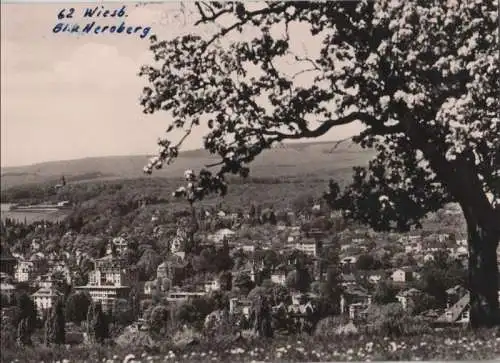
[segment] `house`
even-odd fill
[[[207,237],[208,240],[218,245],[223,244],[224,240],[228,240],[228,242],[232,241],[236,234],[235,232],[229,229],[225,228],[223,228],[212,234],[208,236]]]
[[[349,248],[350,250],[351,245],[349,244],[342,244],[340,247],[340,251],[343,252],[348,250]]]
[[[276,284],[283,285],[283,287],[286,283],[286,274],[283,272],[276,272],[271,274],[271,281]]]
[[[307,255],[309,255],[315,257],[317,256],[317,246],[316,242],[303,242],[299,243],[295,243],[295,249],[296,249],[303,252]]]
[[[185,252],[183,251],[177,251],[173,253],[173,257],[174,256],[178,257],[180,261],[184,261],[185,259]]]
[[[204,283],[204,288],[207,293],[211,292],[212,291],[219,291],[221,288],[220,280],[218,278],[214,278],[216,279],[213,279]]]
[[[191,298],[204,296],[207,294],[204,292],[188,292],[177,290],[179,291],[172,291],[167,294],[166,299],[169,302],[178,302],[185,301]]]
[[[58,291],[54,288],[48,288],[42,287],[33,294],[32,293],[32,298],[34,302],[38,312],[40,315],[44,312],[51,309],[58,299],[62,298],[63,294]]]
[[[461,258],[467,258],[469,254],[467,247],[461,246],[457,248],[456,248],[454,252],[455,257],[460,259]]]
[[[55,280],[53,279],[51,274],[45,274],[37,277],[38,278],[34,281],[34,285],[39,287],[38,288],[52,289],[55,285]]]
[[[252,282],[256,282],[261,276],[261,274],[264,269],[264,265],[262,261],[258,264],[254,261],[250,261],[245,264],[245,266],[239,271],[242,273],[248,273],[250,277]]]
[[[147,281],[144,283],[144,287],[143,292],[144,290],[144,295],[151,296],[154,290],[156,290],[157,282],[157,280],[150,280],[152,281]]]
[[[437,235],[437,240],[438,238],[439,243],[443,243],[450,239],[450,235],[446,233],[442,233]]]
[[[68,265],[62,260],[57,260],[52,263],[52,264],[50,268],[50,273],[52,274],[57,273],[61,273],[64,278],[68,284],[71,284],[72,280],[72,276],[71,271]]]
[[[94,261],[95,266],[94,270],[89,273],[89,285],[106,285],[123,286],[127,285],[131,282],[132,276],[130,276],[130,271],[126,267],[126,262],[123,260],[109,255]]]
[[[289,305],[286,309],[288,317],[292,319],[297,323],[303,322],[305,318],[306,319],[312,315],[313,315],[316,310],[316,308],[311,301],[307,301],[307,302],[300,304],[293,304]]]
[[[109,311],[117,299],[127,299],[129,295],[130,291],[130,287],[128,286],[99,285],[87,285],[75,287],[75,291],[87,293],[90,295],[93,302],[100,302],[104,311]]]
[[[432,253],[428,253],[424,255],[423,259],[424,263],[431,262],[429,261],[434,261],[435,259],[434,255]]]
[[[117,237],[112,240],[112,247],[116,252],[116,254],[120,255],[124,253],[128,247],[128,241],[124,238],[120,236],[121,237]]]
[[[356,284],[356,277],[354,276],[355,275],[351,273],[349,274],[343,274],[341,275],[342,285],[345,286],[352,286]]]
[[[396,297],[398,301],[402,306],[404,310],[408,309],[409,304],[414,298],[418,297],[421,293],[421,291],[417,289],[413,288],[410,288],[412,289],[405,290],[398,294]]]
[[[341,314],[348,314],[351,320],[355,320],[359,316],[359,312],[366,310],[367,307],[371,305],[372,301],[371,295],[364,289],[358,286],[348,286],[344,291],[341,296],[340,303],[340,310]],[[353,306],[351,309],[351,304]]]
[[[15,267],[18,263],[17,259],[12,256],[9,249],[1,245],[0,246],[0,272],[6,273],[7,274],[11,276],[13,276],[15,271]]]
[[[405,253],[418,253],[422,251],[422,244],[419,242],[411,242],[413,243],[406,244],[405,247]]]
[[[464,324],[469,323],[470,319],[470,295],[468,292],[461,296],[456,302],[452,303],[453,299],[448,301],[448,307],[445,312],[437,320],[438,323],[443,323]],[[447,291],[456,298],[457,294],[464,290],[459,286],[455,287]],[[498,292],[498,300],[500,304],[500,289]]]
[[[373,284],[377,284],[378,283],[382,280],[383,274],[381,273],[370,273],[368,276],[368,281]]]
[[[412,280],[412,273],[410,270],[406,269],[396,269],[396,270],[392,272],[391,277],[392,281],[396,282],[400,282],[403,283]]]
[[[36,238],[34,238],[31,243],[31,247],[30,245],[31,251],[36,252],[40,250],[41,246],[40,239]]]
[[[256,247],[254,246],[256,245],[244,244],[242,247],[242,249],[244,252],[251,253],[255,252]]]
[[[34,263],[31,261],[19,261],[15,269],[15,273],[14,276],[16,280],[16,281],[21,282],[29,281],[31,276],[34,271]]]
[[[159,279],[168,277],[168,269],[167,264],[166,262],[162,262],[157,268],[157,278]]]
[[[437,320],[438,323],[468,323],[469,321],[470,298],[470,294],[467,293],[457,302],[452,306],[447,309],[445,313],[440,316]]]
[[[1,283],[0,281],[0,291],[2,295],[6,296],[7,300],[7,301],[9,304],[13,302],[14,301],[15,293],[16,289],[14,285],[2,281]]]
[[[467,289],[459,285],[457,285],[453,287],[446,290],[446,298],[447,308],[451,308],[454,305],[466,294],[467,294]]]
[[[230,314],[235,315],[243,315],[247,318],[251,317],[250,316],[250,311],[252,304],[250,300],[246,299],[235,298],[231,298],[229,302],[230,307],[229,310]]]
[[[288,243],[293,243],[298,240],[301,236],[301,232],[300,229],[292,228],[288,236],[288,240],[287,238]]]
[[[349,304],[348,311],[348,313],[350,321],[354,321],[360,317],[362,312],[366,310],[369,306],[365,303],[357,302],[359,303],[355,303]]]
[[[125,260],[109,255],[94,261],[95,266],[94,270],[89,273],[89,284],[85,286],[79,286],[75,288],[79,292],[88,292],[94,302],[100,302],[104,310],[111,308],[115,300],[119,298],[127,298],[130,291],[130,284],[137,280],[137,275],[127,268]]]
[[[175,253],[180,251],[182,247],[184,239],[184,236],[177,234],[172,240],[170,244],[170,248],[172,253]]]

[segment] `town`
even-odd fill
[[[91,339],[87,325],[87,311],[98,304],[112,328],[106,338],[120,340],[120,336],[147,332],[157,337],[190,327],[207,332],[228,321],[236,332],[250,331],[254,328],[256,303],[261,297],[269,298],[272,334],[312,334],[321,329],[343,334],[374,329],[373,325],[384,323],[379,310],[387,309],[411,318],[412,324],[424,324],[429,327],[448,326],[466,326],[469,320],[466,282],[468,257],[467,240],[461,227],[458,208],[451,204],[430,219],[439,228],[402,233],[377,233],[373,229],[355,224],[349,225],[339,211],[333,210],[319,197],[303,193],[290,202],[290,208],[261,207],[257,204],[233,208],[220,208],[200,205],[193,215],[187,206],[172,214],[160,212],[158,202],[137,201],[123,214],[141,212],[141,235],[125,227],[117,235],[83,236],[84,225],[38,222],[28,225],[8,219],[2,222],[1,285],[3,317],[18,302],[20,294],[25,294],[33,302],[39,327],[57,304],[64,300],[67,342],[73,344],[88,343]],[[143,242],[145,229],[151,234]],[[42,236],[51,236],[49,245]],[[52,233],[59,233],[61,237],[55,240]]]

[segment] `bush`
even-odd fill
[[[372,324],[367,326],[367,331],[370,333],[385,336],[395,337],[409,335],[414,335],[426,333],[430,331],[430,326],[423,320],[419,317],[415,317],[406,312],[399,303],[392,303],[390,304],[380,306],[374,305],[369,308],[367,320]]]
[[[336,336],[337,329],[348,322],[348,319],[342,316],[329,316],[323,319],[322,319],[317,323],[314,334],[316,336],[327,337],[331,337]]]

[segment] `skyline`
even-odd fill
[[[56,16],[62,8],[75,7],[75,14],[81,13],[90,4],[26,4],[2,3],[1,66],[1,167],[21,166],[53,161],[108,156],[145,155],[153,154],[157,151],[156,139],[163,135],[169,121],[168,114],[143,115],[139,97],[146,82],[137,75],[141,65],[152,63],[151,54],[148,49],[149,41],[136,35],[98,34],[79,36],[67,33],[53,34],[52,29],[58,21]],[[208,29],[195,26],[191,15],[180,12],[181,7],[189,8],[189,3],[170,2],[138,7],[128,2],[126,23],[136,26],[151,26],[151,32],[166,40],[185,33],[201,33]],[[335,129],[335,135],[326,135],[316,141],[326,141],[344,139],[359,132],[360,127],[357,123]],[[209,128],[200,126],[184,144],[183,150],[202,148],[202,136]],[[83,24],[89,20],[80,18],[78,22]],[[122,6],[110,4],[110,8]],[[108,24],[100,19],[99,23]]]

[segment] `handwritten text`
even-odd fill
[[[140,39],[144,39],[151,33],[151,26],[144,26],[127,24],[123,19],[127,17],[127,9],[125,5],[118,8],[108,8],[101,5],[94,7],[88,7],[78,11],[73,8],[63,8],[58,12],[57,17],[60,22],[56,23],[52,30],[54,34],[66,33],[70,33],[78,35],[91,34],[138,34]],[[108,21],[113,21],[113,18],[120,19],[120,22],[115,24],[98,24],[96,19],[108,19]],[[76,17],[87,18],[91,18],[96,20],[84,24],[73,22]]]

